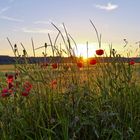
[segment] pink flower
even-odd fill
[[[7,93],[8,91],[7,87],[6,89],[5,87],[4,90],[3,88],[1,92],[3,93]]]

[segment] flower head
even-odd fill
[[[100,49],[98,50],[96,50],[96,54],[99,55],[103,55],[104,54],[104,50]]]
[[[96,59],[91,59],[89,63],[91,64],[89,65],[95,65],[97,63]]]
[[[11,73],[10,75],[7,75],[7,81],[8,83],[12,83],[14,81],[14,77]]]
[[[134,65],[135,63],[134,59],[133,61],[132,59],[129,63],[130,65]]]
[[[7,88],[3,88],[5,89],[2,89],[1,94],[2,92],[1,96],[4,97],[8,97],[10,95]]]
[[[7,93],[9,91],[7,90],[9,89],[5,88],[3,89],[2,89],[1,93]]]
[[[53,69],[57,69],[58,66],[57,63],[53,63],[52,66]]]
[[[8,85],[9,90],[10,89],[14,86],[12,82],[9,82]]]
[[[26,96],[25,97],[29,95],[29,92],[27,91],[23,91],[22,94],[22,96]]]
[[[57,81],[56,80],[52,80],[50,84],[51,89],[52,88],[55,88],[57,84]]]
[[[31,90],[32,86],[32,84],[30,82],[26,81],[23,86],[24,90],[28,92]]]
[[[77,62],[77,67],[82,68],[83,67],[83,63],[81,62]]]

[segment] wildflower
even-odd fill
[[[55,88],[57,84],[57,81],[56,80],[52,80],[50,84],[51,88]]]
[[[29,95],[29,92],[27,91],[23,91],[22,94],[22,96],[26,96],[25,97]]]
[[[7,77],[7,81],[8,83],[12,83],[14,79],[14,77],[12,74],[5,76]]]
[[[1,96],[4,97],[8,97],[10,95],[7,88],[3,88],[5,89],[2,89],[1,94],[2,92]]]
[[[81,62],[77,62],[77,66],[80,68],[84,67],[83,66],[83,63]]]
[[[13,86],[13,83],[11,82],[8,83],[8,87],[10,90]]]
[[[58,66],[57,63],[53,63],[52,66],[53,69],[57,69]]]
[[[97,63],[96,59],[91,59],[90,62],[91,65],[95,65]]]
[[[96,54],[99,55],[103,55],[104,54],[104,50],[100,49],[98,49],[97,51],[96,49]]]
[[[4,90],[3,88],[1,92],[3,93],[7,93],[8,91],[7,87],[6,89],[5,87]]]
[[[31,90],[32,86],[32,84],[30,82],[26,81],[23,86],[24,90],[28,92]]]
[[[133,61],[132,59],[129,63],[130,65],[134,65],[135,63],[134,59]]]

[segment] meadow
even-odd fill
[[[22,57],[25,58],[25,64],[19,64],[18,62],[19,54],[17,46],[10,44],[17,59],[16,63],[13,66],[1,67],[0,78],[1,97],[0,98],[0,136],[1,140],[13,140],[18,139],[23,140],[27,139],[28,140],[140,140],[140,87],[139,83],[140,69],[140,63],[136,64],[133,59],[127,62],[118,60],[121,56],[119,55],[110,48],[110,57],[114,58],[112,62],[104,63],[99,63],[98,59],[105,55],[104,50],[101,49],[101,39],[96,31],[99,44],[99,48],[96,52],[96,56],[90,60],[84,61],[80,58],[74,57],[74,53],[69,41],[72,40],[65,29],[67,39],[65,39],[59,29],[58,35],[61,35],[61,37],[66,46],[66,54],[71,57],[71,63],[65,63],[60,61],[55,62],[51,61],[50,62],[44,61],[44,63],[38,63],[30,64],[27,60],[27,50],[23,49],[23,53]],[[58,37],[57,36],[52,47],[53,53],[61,56],[62,52],[61,48],[55,48]],[[97,31],[95,27],[93,28]],[[33,47],[34,52],[34,44]]]

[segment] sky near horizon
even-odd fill
[[[108,51],[109,49],[109,44],[112,43],[114,48],[121,54],[124,55],[129,51],[131,56],[137,56],[139,53],[138,45],[140,45],[135,43],[140,41],[140,27],[139,29],[140,21],[140,0],[0,0],[0,55],[14,55],[6,38],[7,36],[13,44],[17,44],[22,51],[20,44],[22,42],[26,48],[30,56],[32,55],[31,37],[34,40],[35,48],[42,46],[46,42],[48,42],[48,34],[49,32],[53,40],[56,35],[57,35],[57,31],[51,24],[52,21],[59,29],[63,30],[62,23],[64,23],[68,31],[77,43],[78,47],[78,54],[86,56],[86,42],[89,41],[89,56],[94,55],[95,50],[98,49],[97,40],[95,32],[89,20],[91,19],[95,25],[98,30],[98,32],[102,34],[102,48]],[[123,48],[124,44],[125,44],[124,39],[128,41],[127,47]],[[37,52],[38,55],[42,55],[42,50]]]

